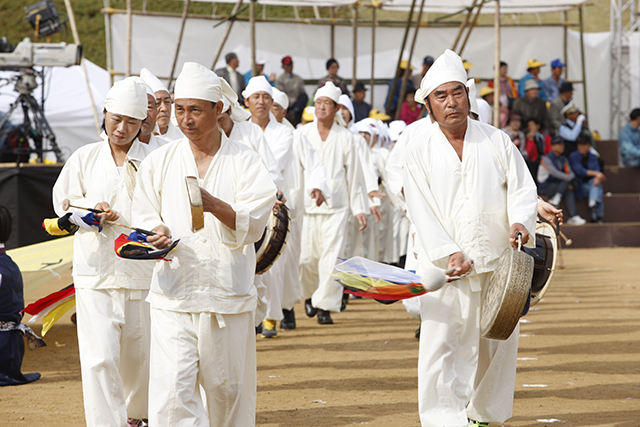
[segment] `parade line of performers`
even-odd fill
[[[345,306],[341,284],[330,275],[339,259],[359,255],[381,263],[398,264],[406,256],[406,268],[420,272],[433,267],[454,268],[453,276],[467,276],[439,290],[410,300],[422,323],[418,368],[420,420],[423,426],[462,426],[504,422],[511,417],[515,382],[518,328],[506,342],[483,339],[479,332],[480,295],[502,251],[514,242],[518,231],[532,244],[537,212],[551,221],[562,213],[537,199],[535,184],[519,151],[504,132],[469,117],[476,98],[460,57],[448,50],[433,63],[415,94],[415,101],[426,106],[429,115],[405,128],[401,122],[386,123],[368,118],[355,123],[352,102],[330,80],[314,94],[315,118],[296,130],[285,118],[290,100],[262,76],[252,78],[240,95],[227,82],[199,63],[186,63],[175,83],[174,101],[163,83],[144,68],[139,76],[116,82],[105,98],[102,140],[79,148],[67,161],[53,189],[54,210],[62,218],[71,202],[69,220],[78,227],[74,244],[73,277],[76,289],[77,321],[85,413],[88,426],[254,426],[256,418],[256,326],[265,338],[277,335],[277,321],[284,330],[296,328],[294,305],[304,300],[305,314],[328,326]],[[290,214],[290,234],[284,252],[268,272],[257,276],[254,243],[261,238],[271,214],[286,205]],[[117,257],[113,241],[127,228],[99,223],[101,219],[152,231],[146,242],[161,250],[176,245],[163,260],[133,260]],[[194,228],[187,176],[195,177],[201,189],[204,225]],[[93,223],[81,207],[97,209]],[[248,110],[239,106],[238,94]]]

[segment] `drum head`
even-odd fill
[[[531,285],[531,307],[540,301],[547,290],[554,272],[558,253],[557,240],[557,236],[553,226],[545,222],[539,222],[536,227],[536,248],[525,248],[525,252],[532,256],[534,260],[534,271]]]
[[[270,269],[271,267],[283,252],[289,235],[289,212],[287,206],[281,205],[276,214],[272,212],[267,226],[260,240],[254,244],[256,255],[256,274],[262,274]]]

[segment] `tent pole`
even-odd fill
[[[475,15],[473,21],[469,27],[467,33],[460,49],[459,55],[462,56],[462,54],[473,29],[476,25],[480,15],[482,7],[484,3],[484,2],[479,5]]]
[[[112,51],[111,46],[112,42],[111,35],[111,20],[110,5],[109,0],[103,0],[103,5],[106,12],[105,14],[105,30],[106,52],[106,58],[107,68],[109,72],[110,86],[114,85],[113,84],[113,76],[114,74],[112,62]]]
[[[494,70],[494,93],[493,116],[493,126],[500,129],[500,93],[501,89],[500,82],[500,71],[501,33],[500,10],[500,1],[496,0],[495,5],[494,27],[495,35],[495,47]]]
[[[251,40],[251,64],[252,76],[257,76],[256,57],[256,50],[255,27],[255,4],[256,0],[250,0],[250,20],[251,36],[250,34]]]
[[[469,9],[465,17],[460,26],[458,33],[451,49],[451,50],[455,52],[459,41],[461,37],[463,32],[467,25],[469,21],[469,19],[478,0],[474,0]]]
[[[372,107],[374,103],[374,81],[375,59],[375,47],[376,25],[376,11],[377,7],[374,5],[372,9],[372,22],[371,26],[372,36],[371,72],[370,83],[370,103]]]
[[[586,81],[586,67],[585,62],[584,39],[584,32],[583,11],[583,7],[581,4],[578,9],[579,11],[580,39],[581,62],[582,72],[583,94],[584,98],[584,102],[585,114],[588,118],[587,86]]]
[[[394,72],[392,79],[391,89],[389,93],[385,108],[387,113],[390,114],[390,110],[393,97],[392,94],[394,95],[397,84],[397,71],[400,67],[401,62],[406,43],[408,37],[408,33],[411,25],[411,21],[416,1],[417,0],[412,0],[411,8],[408,14],[406,27],[398,59],[397,65]]]
[[[127,48],[126,69],[125,76],[128,77],[131,75],[131,50],[132,50],[131,46],[132,24],[132,0],[127,0],[126,6],[127,16]]]
[[[334,7],[330,7],[330,17],[332,24],[331,22],[330,29],[330,56],[331,58],[335,58],[335,28],[334,21],[335,23],[334,11]]]
[[[395,120],[398,120],[400,116],[402,103],[403,104],[406,93],[406,87],[409,76],[411,65],[412,56],[414,51],[418,33],[420,26],[422,15],[422,11],[424,6],[425,0],[422,0],[418,13],[415,30],[413,37],[411,46],[409,52],[409,56],[407,62],[407,67],[404,71],[402,81],[402,83],[399,96],[395,116]]]
[[[565,64],[564,71],[564,75],[565,81],[568,77],[568,66],[567,62],[568,54],[568,25],[569,27],[568,19],[568,15],[566,11],[564,11],[563,14],[564,38],[564,42],[563,61]]]
[[[182,40],[186,21],[190,5],[190,0],[185,0],[182,17],[180,31],[178,41],[171,71],[167,86],[167,88],[171,89],[171,83],[172,83],[178,58]]]
[[[214,59],[210,70],[214,70],[216,64],[229,36],[234,23],[236,19],[232,19],[229,23],[222,39],[214,56]],[[231,13],[231,16],[235,15],[238,10],[242,4],[244,0],[239,0],[236,4],[234,8]]]
[[[358,19],[358,7],[356,2],[352,7],[352,16],[353,38],[353,73],[351,82],[352,86],[352,90],[355,88],[357,67],[357,41]]]
[[[92,107],[93,114],[97,132],[100,134],[100,123],[92,92],[87,71],[86,66],[84,55],[81,59],[81,63],[85,77],[85,79]],[[81,44],[77,30],[73,9],[70,0],[65,0],[65,5],[69,19],[70,24],[75,44]]]

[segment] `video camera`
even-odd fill
[[[67,67],[73,65],[79,65],[82,57],[82,45],[70,44],[64,42],[56,43],[32,43],[29,38],[26,38],[19,43],[11,53],[0,53],[0,70],[17,71],[35,66],[60,66]]]

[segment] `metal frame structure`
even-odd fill
[[[626,122],[632,108],[631,101],[631,68],[629,52],[629,37],[640,29],[640,0],[610,0],[610,30],[612,35],[611,64],[611,113],[610,134],[612,138],[617,138],[620,129]]]

